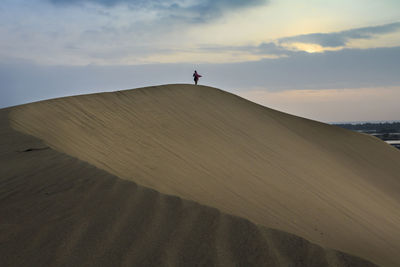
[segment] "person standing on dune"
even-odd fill
[[[195,70],[193,74],[195,85],[197,85],[199,78],[202,77],[202,76],[198,74],[196,70]]]

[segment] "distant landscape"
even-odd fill
[[[368,122],[364,123],[353,123],[333,124],[345,129],[352,130],[358,132],[369,134],[374,136],[399,149],[400,149],[400,122],[383,122],[377,123]]]

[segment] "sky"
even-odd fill
[[[400,106],[395,99],[400,99],[400,0],[232,0],[7,0],[1,0],[0,5],[0,108],[62,96],[118,90],[173,83],[192,83],[192,73],[196,68],[202,76],[200,84],[212,86],[237,94],[259,104],[296,115],[325,122],[400,120]]]

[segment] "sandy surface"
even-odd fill
[[[364,258],[385,266],[400,266],[400,151],[375,138],[278,112],[255,104],[220,90],[202,86],[180,85],[169,85],[126,91],[65,98],[30,104],[13,108],[8,115],[13,128],[41,139],[51,150],[36,150],[28,153],[48,153],[53,149],[85,162],[102,170],[106,173],[170,195],[177,196],[246,219],[263,227],[270,227],[298,235],[324,247],[336,249]]]
[[[339,252],[322,248],[294,235],[256,225],[247,220],[222,213],[217,209],[200,205],[177,197],[165,195],[117,177],[77,159],[53,150],[36,138],[19,133],[8,126],[8,111],[0,110],[0,170],[0,266],[167,266],[349,266],[374,266],[361,259]]]

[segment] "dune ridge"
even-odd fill
[[[0,266],[7,266],[317,266],[376,266],[371,263],[356,257],[337,251],[322,248],[294,235],[256,225],[245,219],[222,213],[217,209],[205,206],[173,196],[168,196],[112,175],[89,164],[49,148],[41,140],[17,132],[8,126],[8,110],[0,110],[0,165],[1,169],[0,186]]]
[[[339,250],[364,258],[385,266],[400,265],[400,209],[399,194],[400,152],[373,137],[355,133],[332,126],[278,112],[255,104],[236,96],[214,88],[188,85],[169,85],[108,93],[72,97],[40,102],[13,108],[9,114],[13,128],[41,139],[52,148],[82,160],[121,178],[132,181],[165,194],[174,195],[247,219],[257,224],[295,234],[322,246]]]

